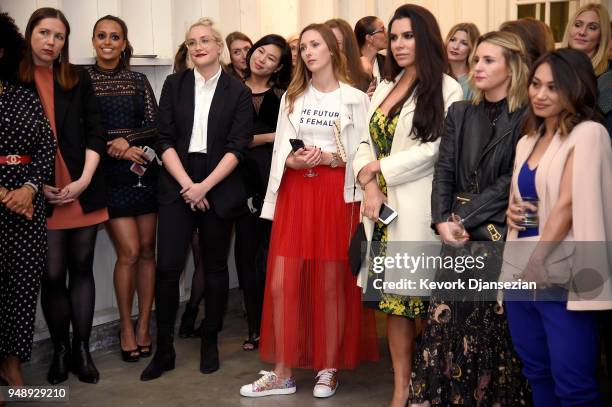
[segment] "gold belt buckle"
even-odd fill
[[[7,155],[7,160],[6,164],[9,165],[15,165],[20,164],[21,160],[21,157],[22,156],[13,154],[14,155]]]

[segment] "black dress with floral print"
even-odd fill
[[[373,272],[372,267],[373,261],[373,257],[384,257],[386,252],[386,242],[388,241],[387,230],[387,226],[378,220],[374,226],[372,241],[376,243],[369,254],[368,291],[369,291],[368,298],[372,298],[372,293],[375,292],[379,300],[366,302],[369,306],[388,314],[396,315],[411,318],[418,318],[426,316],[426,306],[420,298],[397,295],[383,292],[383,290],[376,290],[373,286],[373,278],[385,278],[379,274]],[[369,127],[370,135],[375,147],[376,157],[379,160],[390,155],[394,135],[399,117],[400,111],[387,118],[380,109],[377,109],[372,117]],[[387,185],[383,175],[379,173],[378,178],[378,185],[383,194],[387,195]]]

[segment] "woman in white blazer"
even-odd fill
[[[362,312],[361,293],[350,270],[348,259],[348,241],[358,222],[361,190],[357,187],[351,164],[362,134],[366,129],[365,117],[369,103],[367,95],[349,85],[345,59],[330,28],[322,24],[313,24],[306,27],[300,35],[300,54],[293,79],[281,101],[269,180],[261,217],[273,220],[269,252],[261,329],[260,353],[263,360],[275,365],[273,371],[263,373],[261,378],[240,388],[241,396],[252,397],[295,393],[296,385],[292,373],[292,368],[313,368],[318,370],[313,395],[317,397],[331,397],[338,386],[338,368],[354,368],[361,359],[374,360],[378,357],[374,317],[372,311]],[[304,143],[301,148],[293,148],[296,139]]]
[[[383,82],[379,84],[373,96],[368,116],[369,132],[365,133],[353,163],[354,170],[365,193],[362,209],[368,241],[380,242],[379,247],[372,247],[370,256],[394,256],[386,242],[415,241],[431,241],[437,240],[431,228],[430,199],[434,166],[436,159],[446,111],[452,103],[462,99],[462,87],[453,79],[444,73],[446,66],[445,50],[439,28],[433,15],[424,8],[414,5],[404,5],[397,9],[389,24],[389,41]],[[370,298],[369,290],[376,290],[379,300],[373,303],[374,307],[388,314],[387,325],[389,344],[393,363],[395,388],[391,406],[404,406],[408,400],[415,332],[414,319],[426,315],[426,307],[420,299],[407,297],[405,292],[381,290],[368,278],[368,274],[378,279],[378,275],[362,270],[359,282],[367,284],[366,295]],[[384,201],[398,213],[397,218],[387,226],[377,220]]]

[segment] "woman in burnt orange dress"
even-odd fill
[[[89,342],[95,302],[95,289],[93,273],[93,258],[98,225],[108,219],[102,174],[97,169],[101,154],[105,153],[105,139],[90,78],[85,71],[77,71],[68,61],[70,27],[62,12],[52,8],[40,8],[32,14],[26,28],[26,52],[20,67],[20,79],[36,89],[58,144],[55,159],[54,176],[42,187],[48,203],[47,220],[49,255],[47,269],[43,276],[41,299],[43,311],[54,346],[53,360],[47,378],[50,383],[57,384],[67,379],[69,369],[83,382],[96,383],[100,377],[89,353]],[[72,347],[69,343],[69,330],[72,323]],[[69,285],[65,284],[68,273]]]

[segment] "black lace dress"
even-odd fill
[[[157,106],[154,94],[148,81],[144,74],[120,68],[112,70],[104,70],[95,65],[87,68],[99,105],[103,127],[105,128],[108,142],[120,136],[125,138],[131,146],[154,146],[157,136],[156,120]],[[130,170],[132,162],[127,160],[119,159],[103,154],[101,165],[104,172],[107,189],[107,204],[110,218],[131,217],[157,212],[157,182],[159,167],[155,161],[151,162],[140,182],[137,175]]]

